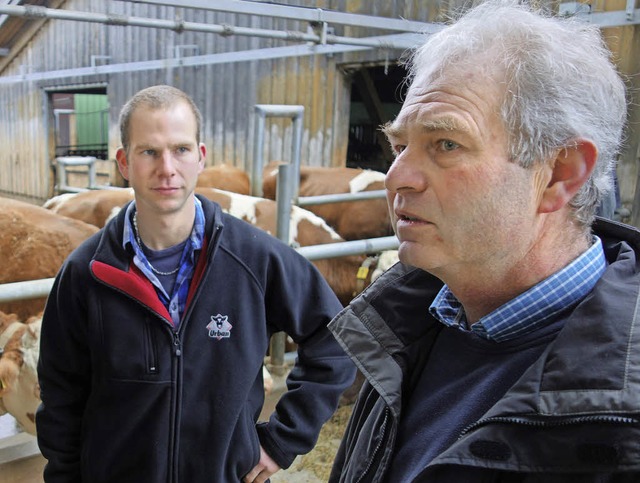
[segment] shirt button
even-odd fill
[[[176,309],[177,308],[175,303],[172,303],[170,308],[171,308],[172,311],[175,311]]]

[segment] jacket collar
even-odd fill
[[[535,364],[524,374],[520,380],[489,413],[490,417],[520,414],[536,414],[544,416],[571,415],[586,411],[600,413],[611,411],[640,412],[640,320],[637,312],[640,299],[640,231],[619,223],[598,219],[593,230],[602,240],[609,267],[592,292],[573,309],[559,335]],[[428,340],[430,331],[438,330],[439,323],[428,315],[428,305],[443,284],[424,271],[397,263],[357,297],[330,323],[329,328],[362,372],[378,390],[393,412],[399,412],[402,403],[400,383],[412,361],[407,358],[407,348],[414,342]],[[357,339],[356,351],[350,347]],[[384,311],[393,312],[392,318]]]

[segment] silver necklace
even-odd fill
[[[147,263],[153,272],[159,275],[165,276],[169,276],[174,274],[178,272],[180,268],[180,265],[173,270],[169,271],[170,272],[165,272],[158,270],[152,265],[147,258]],[[133,223],[135,231],[136,240],[141,250],[142,250],[143,246],[139,233],[137,222],[137,210],[133,217]]]

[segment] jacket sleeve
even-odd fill
[[[309,452],[316,443],[321,427],[331,416],[337,407],[340,396],[355,378],[355,367],[326,326],[342,307],[336,296],[322,276],[312,264],[291,249],[291,255],[283,257],[282,265],[272,270],[270,285],[266,293],[269,322],[292,337],[298,345],[297,359],[287,378],[287,392],[282,395],[269,421],[258,425],[258,433],[263,449],[283,468],[289,468],[296,456]]]
[[[72,280],[78,277],[66,263],[57,276],[49,296],[43,317],[41,333],[38,373],[42,402],[36,414],[36,423],[38,444],[43,455],[48,460],[44,472],[44,478],[47,483],[77,482],[81,480],[80,457],[81,453],[81,424],[90,389],[90,358],[87,344],[82,295],[83,291],[82,284],[73,285]]]

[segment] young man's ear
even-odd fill
[[[119,171],[125,180],[129,181],[128,172],[128,162],[126,152],[123,147],[119,147],[116,152],[116,159]]]
[[[206,157],[207,150],[205,145],[204,143],[200,143],[198,147],[200,156],[199,160],[200,168],[199,172],[200,172],[204,169]]]
[[[570,146],[559,151],[552,162],[552,169],[551,178],[543,192],[539,207],[539,213],[549,213],[559,210],[568,204],[573,197],[586,182],[594,169],[598,154],[596,146],[591,140],[581,138],[575,140]]]

